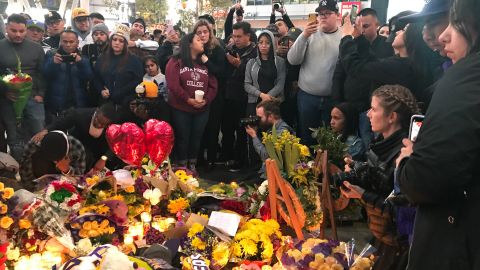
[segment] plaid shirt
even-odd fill
[[[21,163],[19,172],[21,177],[21,181],[24,188],[28,190],[33,190],[35,185],[32,181],[36,179],[33,172],[32,159],[32,155],[38,151],[41,146],[32,141],[30,141],[25,147],[24,152]],[[72,136],[68,136],[69,145],[70,145],[68,154],[70,161],[70,167],[72,175],[83,175],[85,171],[86,167],[85,154],[85,150],[83,144],[78,140]]]

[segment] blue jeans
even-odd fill
[[[202,137],[209,118],[209,110],[198,113],[191,113],[182,111],[172,108],[172,116],[175,134],[175,158],[178,163],[185,163],[189,160],[195,160],[196,161],[200,147]]]
[[[309,146],[317,144],[314,138],[311,137],[312,132],[309,128],[317,128],[321,126],[328,126],[330,122],[330,115],[333,104],[331,97],[327,96],[318,96],[309,94],[304,91],[300,89],[297,96],[298,113],[299,127],[300,136],[302,144]]]
[[[23,112],[23,117],[22,122],[18,126],[12,101],[2,98],[0,101],[0,112],[2,120],[4,124],[7,135],[7,143],[10,148],[11,155],[18,161],[20,162],[23,152],[24,143],[29,140],[32,136],[40,131],[44,128],[44,121],[45,117],[44,104],[36,102],[33,98],[30,98]]]
[[[359,135],[361,138],[365,146],[365,149],[369,149],[369,146],[374,137],[374,135],[371,129],[371,124],[369,119],[367,115],[368,111],[366,111],[359,114]]]

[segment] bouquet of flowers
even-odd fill
[[[228,263],[230,256],[230,247],[229,243],[223,242],[218,239],[213,232],[207,229],[202,225],[198,223],[194,223],[181,243],[182,251],[187,257],[183,258],[183,264],[189,264],[190,256],[199,254],[208,260],[210,268],[215,270],[223,268]]]
[[[271,219],[264,221],[257,219],[251,219],[242,226],[233,239],[233,256],[239,261],[243,261],[247,260],[252,261],[265,261],[270,262],[276,249],[280,246],[282,234],[281,234],[279,225],[276,220]]]
[[[17,120],[17,121],[21,120],[23,115],[23,111],[27,103],[31,93],[32,89],[32,85],[33,85],[31,76],[25,73],[22,73],[21,66],[21,61],[17,55],[17,73],[13,74],[9,74],[2,77],[2,81],[12,90],[16,91],[17,99],[14,103],[14,108]]]
[[[64,180],[57,180],[59,181],[54,181],[49,184],[44,195],[44,200],[51,205],[56,208],[67,213],[76,211],[80,209],[83,200],[79,193],[74,185]]]
[[[290,249],[282,254],[280,259],[284,268],[287,270],[302,269],[311,270],[322,269],[343,270],[348,269],[363,270],[367,270],[372,267],[373,263],[369,258],[357,257],[355,264],[351,267],[353,260],[353,249],[348,243],[331,240],[327,240],[314,238],[310,238],[296,244],[294,248]]]
[[[86,214],[78,217],[71,221],[70,225],[72,234],[75,240],[86,239],[88,238],[94,244],[104,244],[111,243],[113,239],[114,234],[117,230],[116,226],[114,222],[110,220],[105,216],[97,214]]]

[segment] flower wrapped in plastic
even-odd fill
[[[17,55],[17,73],[13,74],[13,73],[6,75],[2,77],[2,81],[7,85],[10,90],[15,91],[16,96],[16,100],[13,104],[17,121],[21,120],[23,115],[23,111],[30,97],[32,89],[33,84],[31,76],[25,73],[22,73],[21,66],[21,62],[19,57]]]
[[[62,179],[63,180],[53,181],[48,185],[44,195],[44,201],[61,211],[68,213],[78,211],[81,207],[83,199],[80,195],[75,186],[67,181]]]

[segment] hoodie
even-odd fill
[[[259,82],[259,74],[261,67],[262,62],[260,56],[260,52],[257,45],[258,52],[257,57],[249,60],[246,66],[245,75],[244,86],[245,90],[248,95],[248,103],[256,103],[258,100],[261,93],[265,93],[271,96],[276,98],[283,99],[283,90],[285,82],[286,74],[286,65],[284,59],[276,55],[277,47],[274,37],[273,33],[265,29],[259,36],[260,37],[266,34],[270,41],[273,46],[270,46],[270,55],[273,55],[276,71],[276,75],[273,84],[273,88],[269,89],[260,89]]]
[[[71,21],[72,30],[78,34],[79,46],[80,51],[81,51],[83,46],[89,44],[93,44],[94,42],[91,33],[92,22],[89,19],[89,25],[90,27],[88,31],[86,32],[81,32],[76,26],[76,25],[73,18]]]

